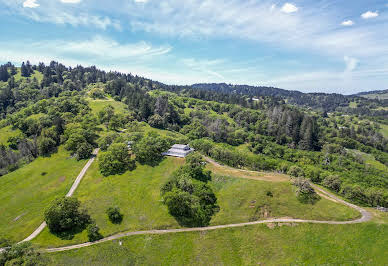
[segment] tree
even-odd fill
[[[196,155],[192,155],[192,156],[185,165],[173,173],[169,181],[161,187],[161,193],[163,197],[164,204],[168,207],[170,214],[174,216],[179,223],[184,226],[208,226],[212,216],[219,211],[219,207],[217,204],[217,199],[210,186],[203,182],[192,178],[194,177],[205,176],[208,174],[198,172],[203,171],[203,164],[200,156]]]
[[[65,198],[60,198],[53,201],[50,206],[46,209],[44,214],[45,220],[50,231],[54,233],[60,233],[77,229],[78,228],[83,228],[92,221],[91,220],[90,217],[85,210],[80,210],[80,202],[75,198],[67,197]]]
[[[21,76],[24,77],[29,77],[30,75],[29,69],[28,68],[25,64],[24,61],[21,66]]]
[[[52,139],[48,137],[40,136],[42,137],[38,138],[38,150],[39,154],[44,156],[48,155],[54,150],[56,146],[56,142]]]
[[[310,184],[307,179],[298,177],[300,178],[296,178],[292,179],[293,185],[297,187],[297,197],[300,202],[307,204],[307,203],[311,204],[315,204],[316,202],[320,200],[320,196],[316,193],[314,189]]]
[[[87,142],[83,142],[82,144],[81,142],[76,151],[76,158],[77,160],[88,159],[90,156],[93,150],[93,146]]]
[[[304,173],[303,169],[297,166],[294,165],[289,168],[288,173],[290,176],[297,177],[303,177],[304,175]]]
[[[87,227],[87,232],[88,238],[90,242],[94,242],[99,240],[103,238],[103,237],[99,231],[99,227],[93,222],[94,223],[90,223]]]
[[[190,154],[186,157],[186,161],[184,166],[182,167],[180,171],[187,173],[190,177],[198,180],[204,182],[210,181],[211,179],[211,172],[205,169],[206,162],[204,161],[202,156],[198,153],[195,152]]]
[[[0,66],[0,81],[7,82],[10,76],[8,72],[8,70],[6,66]]]
[[[22,265],[33,266],[46,265],[48,261],[47,257],[46,257],[41,254],[34,248],[30,242],[24,242],[13,245],[10,249],[6,249],[0,253],[0,265]]]
[[[170,144],[166,140],[156,133],[150,132],[145,135],[141,140],[134,144],[133,151],[136,156],[136,158],[140,163],[145,164],[154,165],[158,163],[163,157],[162,153],[168,150]]]
[[[127,145],[123,143],[115,143],[110,146],[106,152],[101,154],[99,158],[99,164],[100,172],[105,176],[113,175],[118,174],[122,174],[128,170],[134,169],[135,165],[129,154]]]
[[[325,177],[322,183],[323,185],[324,186],[337,192],[339,192],[341,190],[341,186],[342,182],[338,176],[336,175],[330,175],[326,177]]]
[[[114,224],[120,224],[122,222],[123,218],[123,214],[120,213],[120,209],[117,207],[111,207],[107,209],[107,214],[110,221]]]

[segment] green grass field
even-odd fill
[[[361,156],[361,157],[366,165],[369,165],[377,169],[384,171],[388,171],[388,167],[375,159],[375,158],[373,155],[362,152],[358,150],[352,150],[350,151],[356,155]]]
[[[0,236],[4,236],[9,238],[13,241],[19,241],[23,239],[33,232],[42,223],[44,210],[54,198],[65,195],[68,190],[85,163],[85,161],[77,161],[71,158],[69,153],[60,148],[58,153],[46,158],[39,158],[27,165],[11,173],[0,178]]]
[[[381,133],[382,133],[384,137],[388,139],[388,125],[382,124],[380,124],[381,128]]]
[[[105,107],[109,105],[110,105],[114,108],[115,112],[119,113],[123,113],[128,112],[127,107],[124,103],[117,101],[113,100],[112,98],[102,99],[96,99],[96,100],[89,98],[87,98],[89,105],[92,110],[92,113],[96,114],[100,111]]]
[[[157,235],[132,236],[122,239],[122,247],[117,240],[75,250],[48,254],[51,265],[355,265],[359,264],[374,265],[386,265],[387,260],[388,232],[388,224],[371,223],[366,224],[344,225],[305,224],[276,226],[272,229],[266,225],[257,225],[240,228],[226,229],[204,232],[197,232]],[[384,219],[388,223],[388,215]]]
[[[8,145],[7,144],[8,138],[11,137],[16,136],[21,133],[20,130],[13,130],[11,126],[7,126],[5,127],[0,129],[0,144]]]
[[[185,162],[181,159],[168,157],[156,167],[139,165],[134,171],[118,176],[102,177],[98,169],[98,162],[93,164],[89,169],[74,196],[79,199],[100,228],[100,231],[105,237],[123,231],[134,231],[152,229],[180,228],[178,224],[173,217],[169,215],[167,209],[161,201],[160,188],[168,179],[172,172]],[[287,217],[330,220],[345,220],[358,217],[359,213],[342,205],[323,199],[315,205],[305,205],[297,201],[293,188],[289,182],[278,182],[278,183],[237,178],[215,176],[211,183],[216,193],[221,210],[211,221],[211,225],[245,222],[273,217]],[[45,229],[33,242],[42,247],[52,247],[87,242],[87,237],[85,232],[78,234],[71,240],[62,240]],[[109,222],[105,211],[110,207],[119,207],[124,215],[124,219],[121,225],[115,225]],[[273,198],[266,196],[267,191],[273,192]]]
[[[184,163],[182,159],[168,158],[158,166],[154,167],[139,165],[134,171],[118,176],[112,176],[104,178],[99,172],[98,167],[98,162],[94,163],[89,169],[74,196],[78,198],[87,209],[92,218],[96,220],[97,225],[101,228],[100,232],[105,236],[126,230],[162,229],[163,228],[175,228],[179,227],[174,218],[169,215],[167,209],[161,201],[160,190],[161,185],[164,184],[174,170]],[[87,238],[85,232],[77,235],[71,240],[63,240],[53,235],[46,229],[33,241],[42,246],[60,246],[75,243],[86,242]],[[119,207],[124,215],[123,223],[119,225],[112,224],[107,218],[106,211],[110,207]]]
[[[33,74],[28,78],[32,79],[35,78],[40,82],[41,82],[43,78],[43,74],[36,70],[35,70]],[[23,79],[26,79],[26,77],[22,77],[21,74],[21,69],[19,66],[17,69],[17,74],[14,76],[16,81]]]

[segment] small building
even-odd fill
[[[195,150],[191,148],[190,149],[189,145],[175,144],[166,152],[162,155],[169,156],[183,158],[184,158],[189,154]]]

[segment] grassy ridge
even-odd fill
[[[120,247],[117,240],[77,250],[49,254],[52,265],[128,265],[132,264],[151,265],[291,265],[319,265],[323,264],[344,265],[366,264],[371,265],[386,265],[386,248],[388,244],[388,224],[383,224],[367,223],[369,224],[345,225],[333,225],[303,224],[292,226],[284,226],[271,229],[265,225],[258,225],[241,228],[226,229],[206,232],[198,232],[145,236],[135,236],[124,238]]]
[[[43,220],[43,216],[44,210],[54,198],[65,195],[68,190],[85,163],[85,161],[77,161],[70,157],[69,153],[60,147],[58,153],[46,158],[40,157],[29,164],[15,171],[0,178],[0,235],[6,236],[15,241],[19,241],[23,239],[33,232],[40,224]]]

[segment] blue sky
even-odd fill
[[[170,84],[189,84],[203,82],[222,82],[238,84],[265,85],[310,92],[335,92],[347,94],[363,91],[388,88],[388,0],[288,0],[284,1],[270,0],[103,0],[0,0],[0,62],[10,61],[17,64],[28,59],[33,63],[57,60],[67,65],[93,65],[106,70],[116,70],[140,75]]]

